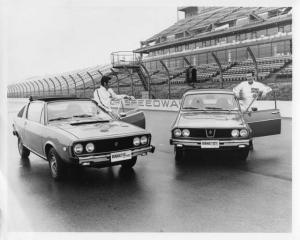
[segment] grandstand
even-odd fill
[[[222,65],[222,75],[224,82],[232,82],[224,85],[230,87],[240,81],[245,80],[245,73],[255,70],[255,66],[247,50],[248,46],[257,60],[258,81],[265,81],[269,84],[276,84],[279,90],[281,86],[284,81],[284,89],[289,88],[290,94],[287,100],[291,100],[292,84],[291,78],[292,68],[292,7],[275,7],[271,8],[257,7],[181,7],[177,9],[185,14],[185,18],[178,21],[168,28],[142,42],[140,48],[135,50],[135,53],[141,54],[144,64],[150,71],[163,70],[160,61],[164,61],[171,71],[183,71],[189,64],[193,66],[197,69],[197,82],[196,87],[217,87],[220,80],[220,70],[211,54],[213,51]],[[173,96],[180,96],[180,94],[173,93]],[[185,57],[188,61],[184,62]]]
[[[22,83],[9,86],[8,96],[17,97],[35,95],[73,94],[91,97],[94,89],[98,87],[102,75],[108,75],[112,77],[111,85],[116,92],[133,95],[137,98],[141,98],[143,91],[149,93],[150,98],[180,98],[185,90],[193,88],[219,88],[222,81],[225,88],[231,88],[241,81],[245,80],[245,73],[252,71],[257,72],[257,79],[277,89],[277,97],[282,100],[291,100],[292,96],[292,7],[203,7],[189,6],[187,7],[179,7],[178,11],[184,13],[184,18],[180,19],[171,26],[145,40],[141,41],[140,47],[132,52],[122,52],[112,53],[112,62],[106,65],[92,67],[66,73],[32,78]],[[186,83],[186,70],[191,67],[197,70],[196,82],[192,84]]]

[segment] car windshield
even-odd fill
[[[207,110],[225,110],[229,111],[234,110],[238,110],[238,106],[237,102],[232,94],[218,93],[200,93],[198,94],[192,94],[188,95],[184,98],[184,102],[182,106],[182,109]]]
[[[79,100],[73,100],[71,101],[66,101],[52,102],[48,103],[47,109],[48,115],[48,121],[52,121],[59,120],[74,118],[89,118],[93,117],[98,119],[96,120],[104,121],[108,121],[112,119],[109,115],[99,108],[93,101]]]

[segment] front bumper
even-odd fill
[[[219,140],[219,148],[218,149],[237,148],[245,148],[249,147],[251,143],[250,144],[251,140],[249,139],[240,139],[238,140]],[[185,147],[198,148],[205,149],[201,147],[201,140],[181,139],[170,139],[170,143],[171,145],[175,145],[179,147]],[[206,141],[210,139],[208,139],[202,139]],[[217,140],[219,139],[211,139],[212,140]],[[214,150],[213,148],[209,150]],[[207,149],[209,148],[204,148]]]
[[[112,165],[116,165],[122,162],[117,162],[111,163],[111,157],[110,153],[106,153],[108,154],[102,154],[84,157],[78,157],[78,161],[79,165],[87,166],[100,165],[105,165],[107,166]],[[132,150],[132,157],[134,157],[140,155],[145,155],[149,152],[153,153],[155,149],[155,147],[151,145],[150,146],[142,148]]]

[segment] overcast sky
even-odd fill
[[[160,31],[176,22],[177,18],[176,6],[121,6],[108,6],[98,1],[84,1],[50,0],[44,4],[34,1],[28,1],[25,3],[21,1],[14,1],[8,5],[6,28],[7,36],[6,40],[7,48],[7,61],[9,83],[18,82],[23,80],[29,77],[63,72],[101,64],[105,64],[110,62],[110,53],[114,51],[125,50],[132,50],[140,47],[140,41],[148,38]]]
[[[8,83],[18,82],[30,77],[64,72],[111,62],[110,61],[110,52],[124,50],[122,51],[137,49],[140,45],[140,41],[148,38],[177,22],[177,6],[193,5],[206,6],[211,5],[252,6],[290,5],[288,0],[253,0],[249,1],[229,0],[225,2],[220,0],[212,0],[208,2],[203,0],[194,1],[162,0],[86,0],[0,0],[5,11],[4,18],[4,53],[1,57],[6,62],[2,65],[7,71],[7,77]]]

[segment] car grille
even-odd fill
[[[226,138],[231,137],[231,133],[232,129],[190,129],[190,137],[205,138]]]
[[[95,152],[97,153],[106,152],[110,152],[114,151],[123,150],[135,147],[133,144],[133,138],[135,137],[126,137],[124,138],[113,139],[99,140],[94,142],[95,146]]]
[[[135,146],[133,145],[133,141],[134,137],[139,137],[144,136],[146,135],[142,135],[138,136],[134,136],[118,138],[110,139],[106,139],[89,141],[84,143],[80,143],[83,145],[84,149],[83,153],[79,155],[91,155],[95,154],[112,152],[125,150],[143,148],[141,147],[149,146],[151,141],[151,136],[147,135],[148,139],[148,143],[143,145]],[[92,142],[95,146],[95,150],[91,153],[86,152],[85,147],[85,145],[90,142]]]

